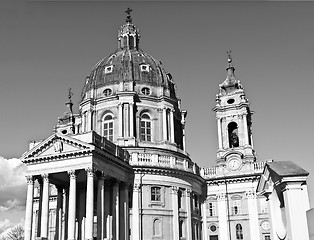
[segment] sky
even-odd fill
[[[313,127],[314,111],[313,107],[314,75],[314,32],[313,28],[314,16],[314,2],[308,1],[177,1],[124,1],[9,1],[5,0],[0,2],[0,158],[0,233],[5,229],[23,221],[26,193],[25,166],[21,165],[18,159],[28,148],[28,142],[32,140],[44,139],[50,136],[59,116],[65,113],[68,87],[72,87],[74,108],[77,113],[82,88],[86,77],[98,61],[116,50],[118,29],[125,21],[125,10],[129,7],[133,9],[132,16],[134,24],[139,28],[141,36],[140,47],[155,58],[161,61],[166,70],[170,72],[174,78],[179,96],[182,100],[182,108],[188,111],[186,128],[187,140],[187,148],[192,160],[202,167],[215,166],[216,152],[218,147],[217,136],[216,119],[212,109],[215,105],[215,96],[218,92],[218,86],[226,77],[227,56],[226,51],[231,48],[236,77],[241,81],[254,113],[252,126],[254,145],[259,161],[270,159],[281,161],[293,161],[309,172],[308,182],[311,206],[314,207],[314,160],[311,156],[314,133]]]

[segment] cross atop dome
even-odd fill
[[[133,10],[129,8],[126,8],[128,9],[124,12],[127,14],[126,22],[128,23],[132,23],[132,20],[131,15],[130,15]]]

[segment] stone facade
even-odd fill
[[[256,189],[266,163],[257,160],[253,145],[253,138],[251,126],[252,113],[242,85],[235,77],[230,52],[228,54],[227,78],[219,87],[219,92],[216,97],[216,105],[213,110],[216,114],[218,135],[217,165],[210,168],[201,168],[193,162],[185,149],[185,124],[187,112],[181,108],[181,101],[178,97],[172,75],[163,68],[162,64],[139,48],[139,32],[133,23],[128,9],[126,22],[121,28],[118,35],[118,50],[97,63],[85,81],[78,113],[73,113],[72,94],[69,90],[68,111],[58,119],[58,123],[53,134],[45,140],[32,142],[29,150],[20,158],[28,167],[28,186],[25,227],[25,240],[43,239],[56,240],[90,239],[177,240],[216,240],[243,239],[266,240],[273,239],[268,206],[265,197],[257,193]]]

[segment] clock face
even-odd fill
[[[241,161],[242,160],[238,159],[233,158],[235,159],[230,159],[227,164],[228,164],[228,168],[233,171],[238,170],[241,166]]]

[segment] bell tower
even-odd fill
[[[230,168],[230,170],[235,170],[240,167],[243,163],[255,161],[256,157],[253,147],[253,143],[251,127],[251,119],[252,113],[249,106],[249,102],[245,95],[244,90],[239,80],[237,80],[234,74],[235,69],[232,63],[231,52],[230,50],[227,51],[228,57],[227,76],[223,83],[219,84],[219,92],[216,96],[216,105],[213,109],[216,115],[218,131],[217,165],[223,165],[227,164]]]

